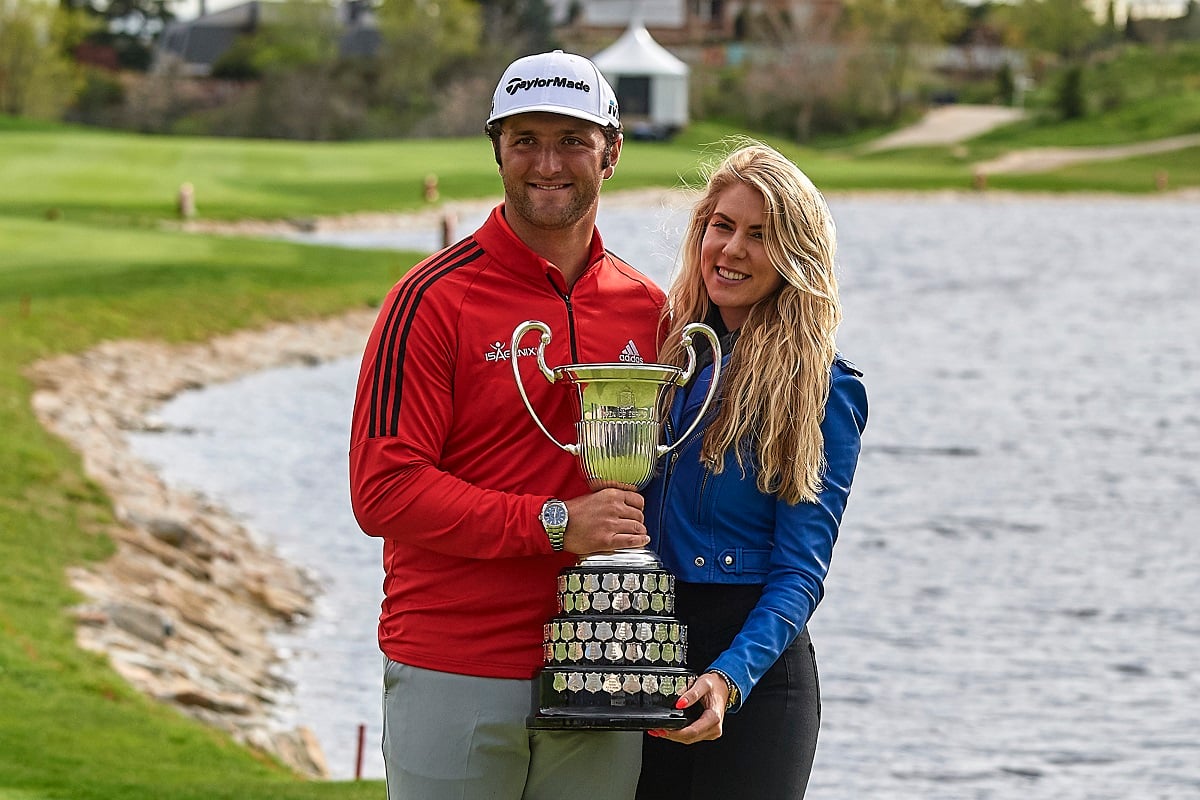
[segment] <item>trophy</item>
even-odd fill
[[[611,553],[589,555],[557,576],[558,615],[544,626],[544,668],[534,682],[533,712],[527,720],[528,728],[627,730],[684,728],[702,709],[675,709],[675,703],[697,677],[686,668],[687,627],[674,618],[674,577],[649,548],[632,548]],[[684,369],[665,364],[621,363],[570,364],[550,370],[543,357],[552,333],[546,324],[532,319],[514,329],[511,345],[513,371],[522,400],[539,429],[560,448],[576,457],[592,491],[608,488],[642,489],[654,475],[656,462],[684,441],[698,426],[715,395],[721,368],[721,347],[716,333],[704,323],[690,323],[681,333],[688,363]],[[532,329],[542,332],[536,355],[538,369],[549,383],[567,380],[578,389],[581,411],[575,444],[560,443],[547,429],[531,405],[521,377],[517,356],[522,338]],[[714,355],[713,379],[695,419],[672,446],[660,445],[661,421],[660,394],[665,387],[686,385],[696,371],[697,359],[691,339],[698,333],[709,339]]]

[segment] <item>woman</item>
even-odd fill
[[[700,719],[680,731],[650,731],[645,743],[638,799],[802,798],[812,766],[821,711],[816,666],[806,624],[823,593],[823,583],[856,466],[868,406],[860,372],[837,354],[833,338],[842,316],[834,270],[835,227],[824,199],[809,179],[779,152],[754,142],[734,150],[714,171],[693,211],[683,245],[682,266],[669,294],[670,332],[659,361],[682,366],[681,328],[692,321],[704,320],[718,332],[724,353],[719,400],[702,425],[676,450],[647,491],[646,518],[655,550],[676,577],[676,613],[689,628],[688,665],[700,675],[679,706],[703,705]],[[713,374],[710,364],[669,399],[667,440],[694,418]]]

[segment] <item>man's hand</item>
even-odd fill
[[[564,549],[580,556],[646,546],[650,543],[643,515],[644,498],[636,491],[612,488],[590,493],[565,502],[568,508],[568,525],[564,539]]]

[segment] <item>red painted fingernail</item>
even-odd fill
[[[687,704],[683,698],[681,698],[676,702],[675,707],[677,709],[683,709],[687,707]]]

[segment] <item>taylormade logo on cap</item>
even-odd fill
[[[489,124],[509,116],[533,112],[553,113],[589,121],[602,126],[620,127],[619,111],[615,93],[595,64],[583,57],[558,50],[552,52],[524,57],[513,62],[504,73],[494,92]]]
[[[576,89],[587,93],[591,92],[591,87],[583,81],[574,81],[566,77],[558,76],[559,77],[526,79],[518,77],[511,78],[504,89],[509,95],[513,95],[518,91],[550,86],[558,88]]]

